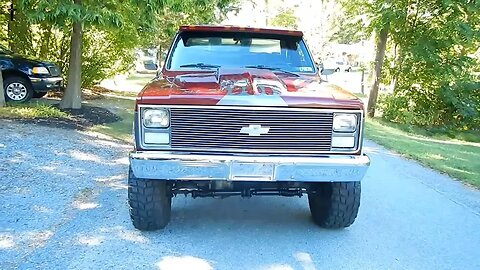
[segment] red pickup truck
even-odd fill
[[[165,64],[157,78],[146,86],[137,97],[134,127],[135,148],[130,154],[128,198],[133,225],[139,230],[154,230],[164,228],[170,220],[172,198],[179,194],[189,194],[193,197],[223,197],[237,195],[247,197],[258,195],[300,196],[307,194],[313,221],[324,228],[342,228],[350,226],[356,218],[360,202],[361,181],[369,165],[369,159],[362,151],[364,108],[362,101],[351,94],[323,82],[300,31],[222,26],[181,26],[166,57]]]

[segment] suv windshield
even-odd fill
[[[167,63],[167,69],[176,70],[198,68],[231,67],[270,68],[273,70],[281,70],[291,72],[313,73],[316,70],[303,40],[299,37],[280,35],[267,35],[236,33],[217,33],[187,32],[181,34],[177,39],[170,57]]]

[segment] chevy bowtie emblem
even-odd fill
[[[260,136],[266,134],[268,134],[270,128],[268,127],[263,127],[260,125],[251,125],[251,124],[247,127],[242,127],[240,131],[241,134],[247,134],[250,136]]]

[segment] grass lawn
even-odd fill
[[[15,104],[9,103],[8,106],[0,108],[0,115],[2,118],[15,119],[27,119],[50,118],[69,118],[69,114],[60,110],[57,108],[50,105],[39,102],[31,102],[24,104]]]
[[[369,119],[366,123],[366,137],[394,151],[419,161],[424,164],[474,186],[480,189],[480,134],[473,132],[453,132],[442,130],[429,130],[391,123],[376,119]],[[121,121],[94,126],[89,129],[99,132],[124,141],[128,143],[132,143],[132,127],[134,115],[134,98],[129,95],[123,95],[108,95],[100,99],[84,100],[85,104],[108,109],[120,117]],[[69,118],[70,115],[50,105],[39,102],[32,102],[27,104],[17,105],[10,105],[4,108],[0,108],[0,115],[4,118],[22,118],[26,119],[37,118]]]
[[[365,133],[367,138],[372,140],[394,151],[416,160],[432,168],[440,171],[474,186],[480,189],[480,134],[472,132],[454,133],[446,131],[434,130],[428,130],[391,123],[375,119],[367,120]]]
[[[359,93],[353,93],[354,95],[361,99],[363,98],[367,98],[369,97],[365,94]]]
[[[117,122],[106,124],[101,125],[97,125],[91,128],[94,131],[105,134],[114,138],[122,140],[131,143],[133,140],[132,129],[133,125],[134,113],[135,100],[118,97],[104,97],[106,98],[85,101],[85,103],[94,106],[106,108],[113,112],[123,120]]]
[[[151,81],[156,75],[155,73],[147,73],[143,74],[139,73],[133,73],[128,76],[126,80],[129,81],[138,82],[144,84],[145,84]]]

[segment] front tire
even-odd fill
[[[162,229],[169,223],[171,214],[171,195],[170,188],[166,181],[160,180],[139,179],[134,176],[132,171],[130,168],[128,179],[128,200],[130,208],[130,217],[135,228],[144,231],[149,231]]]
[[[313,220],[316,224],[324,228],[335,229],[348,227],[353,224],[357,216],[360,204],[361,184],[360,182],[334,182],[332,183],[326,182],[324,183],[318,183],[313,187],[308,196],[310,209]]]
[[[22,103],[29,101],[33,95],[33,89],[29,81],[21,77],[17,77],[7,77],[4,81],[4,86],[6,102],[7,101]]]

